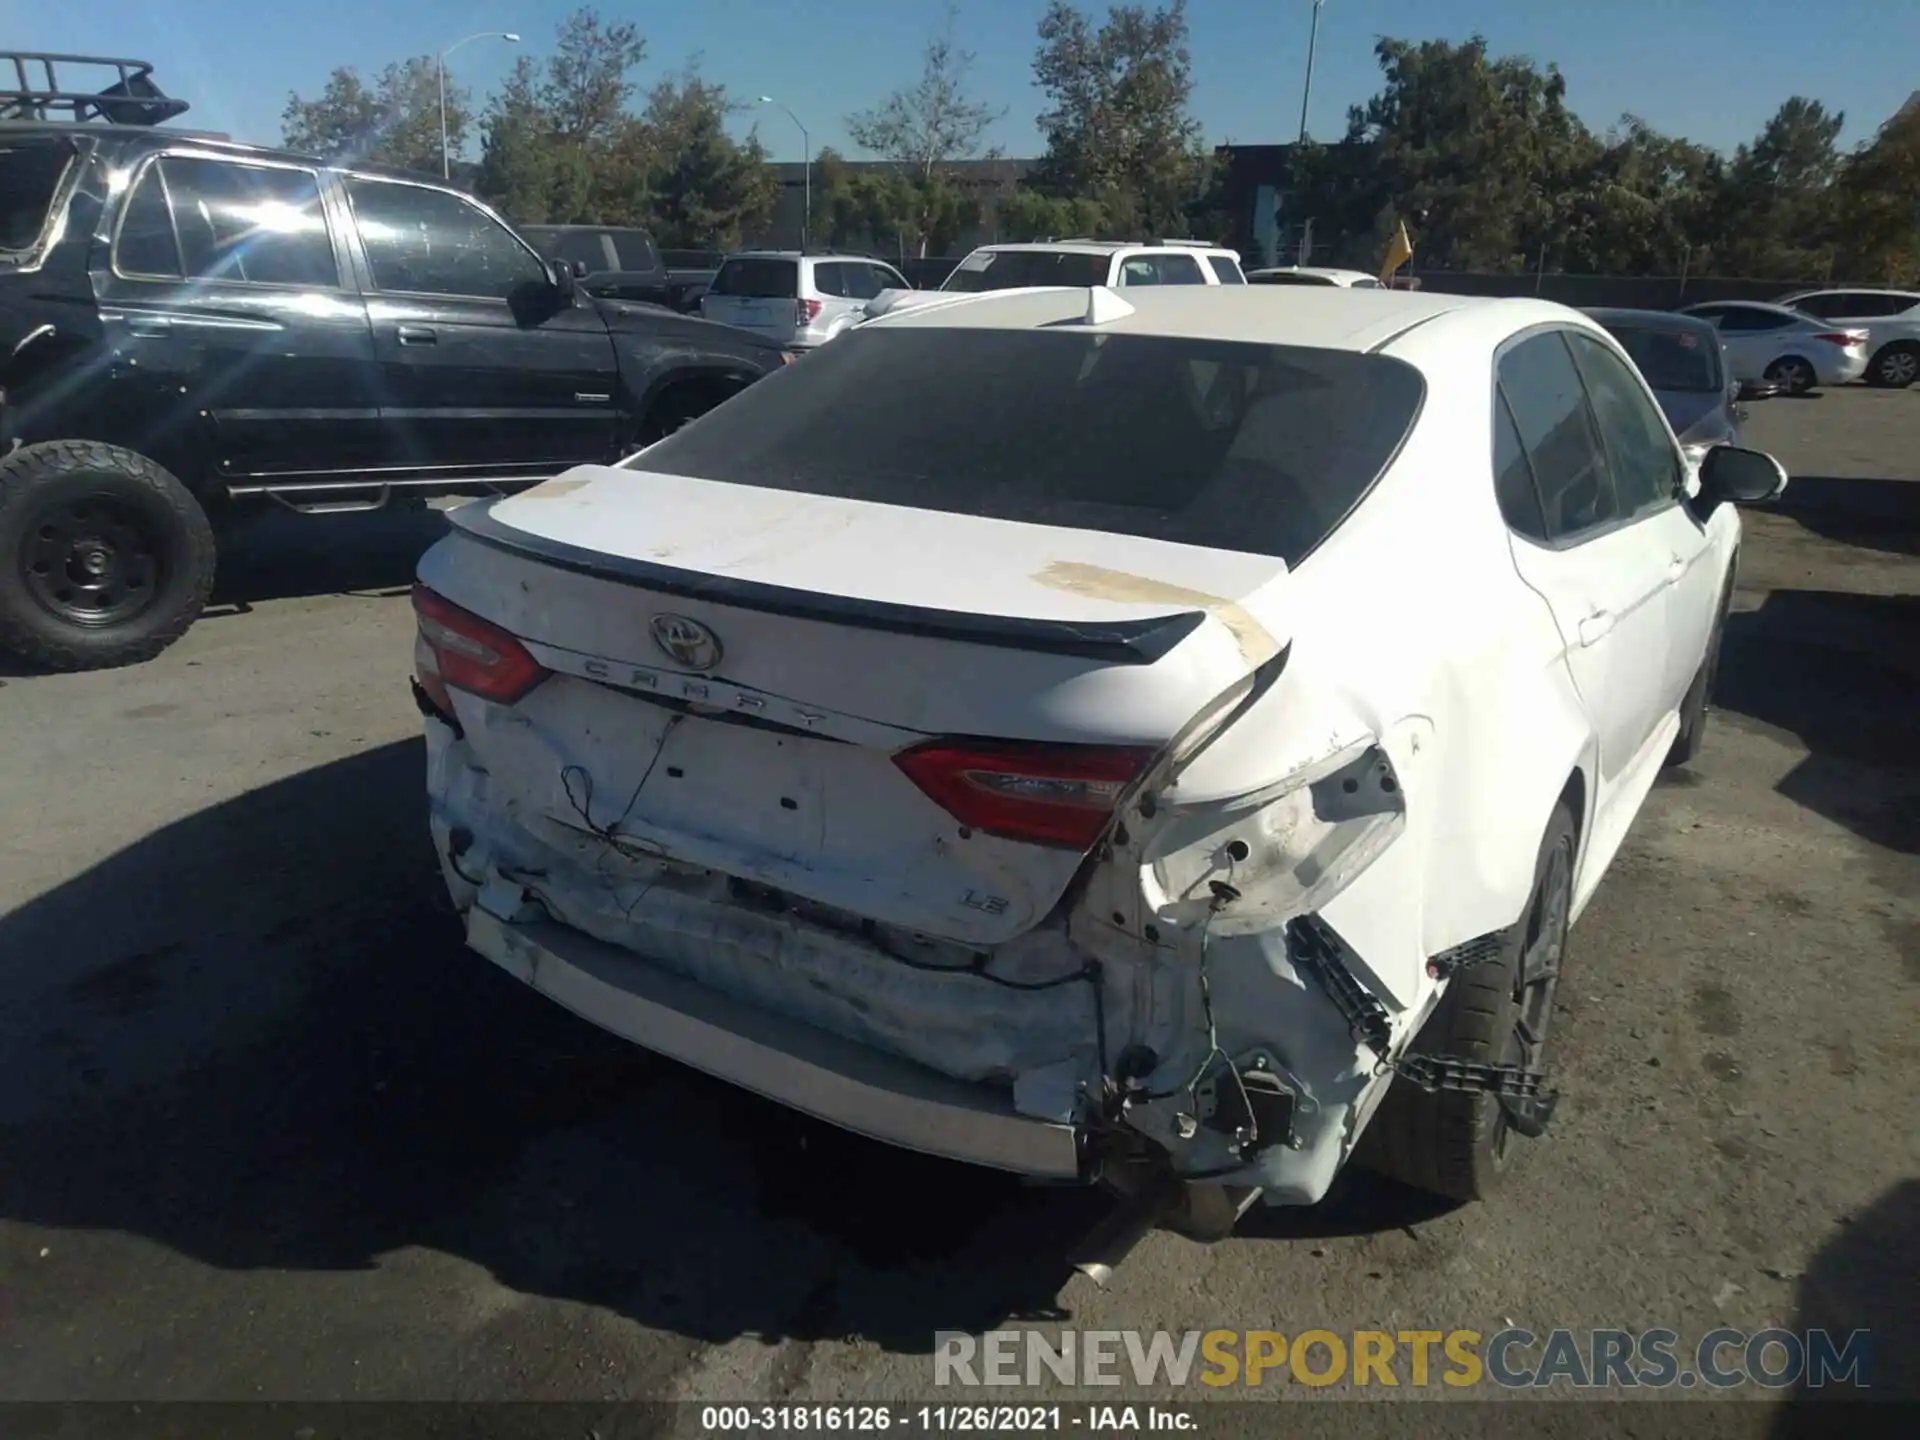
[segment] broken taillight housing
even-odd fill
[[[513,704],[525,696],[549,674],[511,633],[453,604],[423,584],[416,584],[411,595],[417,619],[416,675],[427,696],[448,715],[454,714],[448,688],[459,689],[496,703]]]
[[[977,740],[941,739],[918,744],[893,756],[895,763],[926,795],[962,824],[999,837],[1084,851],[1098,839],[1127,790],[1149,766],[1157,753],[1151,748],[1039,744]]]

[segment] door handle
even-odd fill
[[[437,343],[437,332],[429,327],[410,325],[399,325],[397,329],[397,337],[400,345],[431,345]]]
[[[1583,617],[1579,624],[1579,638],[1582,646],[1591,646],[1609,634],[1615,626],[1616,618],[1612,612],[1605,610],[1596,610]]]
[[[127,325],[130,333],[137,336],[157,337],[166,335],[172,328],[172,320],[163,316],[127,316]]]

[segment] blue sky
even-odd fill
[[[1846,143],[1864,139],[1920,84],[1920,4],[1910,0],[1625,0],[1327,0],[1321,19],[1309,128],[1325,138],[1341,132],[1346,108],[1379,88],[1371,48],[1377,36],[1463,39],[1478,29],[1496,49],[1561,64],[1574,110],[1599,130],[1630,111],[1660,127],[1726,149],[1753,135],[1784,98],[1801,92],[1847,112]],[[389,60],[433,51],[480,29],[518,31],[523,45],[476,41],[448,62],[453,79],[482,92],[501,78],[519,49],[543,54],[574,0],[223,0],[0,0],[0,31],[15,45],[55,51],[112,51],[154,61],[164,89],[194,103],[187,123],[252,140],[276,141],[287,91],[315,94],[336,64],[373,71]],[[704,72],[741,97],[774,94],[807,125],[814,145],[846,146],[844,118],[917,75],[920,47],[945,12],[941,0],[693,0],[643,5],[610,0],[599,11],[640,25],[651,47],[641,82],[699,56]],[[1212,142],[1289,140],[1297,130],[1311,0],[1190,0],[1196,111]],[[1008,112],[991,138],[1009,154],[1030,155],[1039,149],[1030,65],[1044,0],[960,0],[959,38],[976,53],[977,93]],[[763,110],[740,119],[741,131],[757,122],[776,159],[799,159],[800,135],[786,116]]]

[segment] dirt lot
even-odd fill
[[[1563,1115],[1498,1202],[1452,1213],[1359,1177],[1319,1212],[1266,1214],[1216,1248],[1154,1234],[1101,1292],[1069,1272],[1065,1247],[1093,1218],[1090,1196],[1033,1190],[831,1134],[599,1035],[463,952],[424,846],[405,581],[435,515],[265,524],[224,572],[222,608],[154,665],[87,677],[0,674],[0,969],[0,1398],[928,1398],[932,1332],[1013,1322],[1116,1328],[1669,1326],[1690,1339],[1715,1325],[1871,1327],[1878,1387],[1916,1393],[1920,1140],[1908,1086],[1920,1068],[1920,608],[1920,394],[1857,392],[1757,406],[1748,439],[1780,454],[1797,476],[1788,513],[1752,516],[1715,725],[1697,771],[1657,790],[1576,936],[1559,1036]],[[1734,1427],[1762,1431],[1778,1417],[1750,1406]]]

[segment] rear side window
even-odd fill
[[[635,229],[624,229],[611,232],[608,237],[615,252],[616,268],[629,272],[651,271],[660,268],[659,252],[647,232]]]
[[[1230,257],[1209,254],[1206,258],[1208,264],[1219,283],[1225,285],[1241,285],[1246,283],[1246,279],[1237,262]]]
[[[11,142],[0,140],[0,252],[21,253],[36,248],[46,227],[51,206],[75,153],[67,141],[48,138]]]
[[[1110,261],[1108,255],[1073,252],[1017,251],[978,251],[964,259],[941,286],[944,291],[971,292],[1041,286],[1088,287],[1107,284]]]
[[[816,263],[812,268],[812,288],[818,295],[841,298],[847,295],[844,270],[848,267],[838,264]]]
[[[562,229],[527,232],[526,238],[530,239],[544,256],[566,262],[571,265],[584,265],[587,275],[622,270],[612,234],[603,231]]]
[[[112,253],[113,267],[124,275],[176,279],[184,277],[183,262],[160,163],[147,166],[124,204]]]
[[[275,285],[340,287],[339,271],[320,198],[317,176],[308,170],[263,167],[195,157],[169,156],[155,166],[162,174],[187,277]]]
[[[1718,313],[1718,320],[1721,330],[1728,332],[1762,332],[1780,329],[1791,323],[1788,316],[1770,311],[1761,310],[1749,307],[1730,306]]]
[[[1389,357],[1334,350],[1055,330],[858,328],[767,385],[750,387],[728,403],[729,424],[685,428],[647,451],[645,469],[762,487],[1274,555],[1296,564],[1321,543],[1362,499],[1393,457],[1418,415],[1425,388],[1416,369]]]
[[[717,272],[708,292],[714,295],[753,298],[797,299],[797,264],[794,260],[774,258],[743,258],[726,261]]]
[[[1543,543],[1549,539],[1545,519],[1529,462],[1510,409],[1503,394],[1496,393],[1494,411],[1494,442],[1493,459],[1496,495],[1503,518],[1510,529],[1528,539]]]
[[[1551,331],[1533,336],[1506,351],[1498,362],[1498,379],[1536,481],[1549,539],[1565,543],[1616,521],[1619,512],[1604,454],[1593,425],[1582,381],[1561,334]]]

